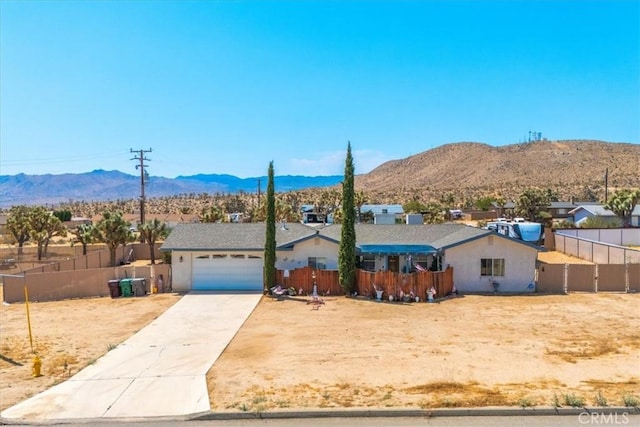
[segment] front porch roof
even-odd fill
[[[359,252],[363,254],[375,254],[396,255],[411,254],[435,254],[439,251],[430,245],[418,244],[367,244],[358,246]]]

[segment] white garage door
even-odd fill
[[[204,255],[194,258],[193,263],[193,271],[192,290],[229,290],[252,291],[261,291],[263,288],[263,263],[262,258],[242,255],[226,255],[215,254],[211,255]]]

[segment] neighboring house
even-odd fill
[[[546,209],[553,219],[572,219],[571,210],[576,208],[578,206],[572,202],[559,201],[555,202],[550,202],[550,205]],[[497,202],[491,202],[492,208],[490,208],[496,212],[498,217],[502,217],[513,218],[515,215],[515,210],[517,206],[513,201],[506,202],[503,207],[499,206]]]
[[[325,215],[321,213],[315,211],[315,205],[302,205],[300,211],[302,218],[302,223],[307,224],[323,224],[331,219],[329,217],[325,218]],[[331,214],[327,215],[331,217]]]
[[[574,203],[562,201],[552,202],[551,201],[548,211],[552,218],[553,219],[571,219],[572,217],[571,211],[577,207]]]
[[[503,217],[508,217],[512,218],[514,216],[516,205],[513,201],[506,201],[503,206],[494,201],[495,202],[491,202],[492,210],[496,212],[498,218]]]
[[[74,229],[81,225],[89,225],[93,224],[91,218],[77,217],[72,217],[70,221],[66,221],[62,224],[68,229]]]
[[[604,205],[600,204],[585,204],[577,207],[569,212],[573,217],[574,224],[578,227],[589,218],[598,217],[606,222],[618,224],[620,223],[620,218],[613,212],[604,208]],[[640,204],[636,205],[632,213],[631,221],[631,225],[636,227],[640,226]]]
[[[363,204],[360,209],[360,216],[368,214],[372,216],[375,224],[395,224],[397,220],[402,220],[404,213],[402,205],[398,204]]]
[[[444,270],[448,264],[454,268],[454,284],[463,292],[493,292],[492,281],[500,283],[499,290],[505,292],[534,291],[529,285],[534,281],[538,247],[499,235],[491,231],[458,224],[416,225],[397,224],[391,225],[356,224],[358,267],[370,271],[389,270],[403,273],[423,269]],[[179,224],[171,233],[160,249],[172,252],[172,282],[174,290],[261,290],[263,286],[263,268],[265,223],[245,224]],[[276,268],[282,270],[309,266],[320,269],[337,270],[341,226],[337,225],[315,228],[296,223],[276,226]]]

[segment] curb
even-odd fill
[[[373,409],[369,410],[357,409],[349,410],[339,409],[296,411],[262,412],[209,412],[193,415],[189,420],[230,420],[253,419],[292,419],[297,418],[301,419],[318,418],[363,418],[372,417],[377,418],[390,417],[415,417],[428,418],[443,417],[498,416],[556,416],[560,415],[575,416],[585,413],[600,413],[621,415],[625,414],[640,415],[640,408],[634,407],[586,407],[582,408],[566,407],[533,407],[529,408],[501,407],[482,407],[480,408],[440,408],[427,410],[407,409]]]
[[[640,416],[640,407],[585,407],[581,408],[569,407],[479,407],[477,408],[436,408],[427,410],[395,408],[385,409],[349,409],[301,410],[270,412],[217,412],[209,411],[178,416],[138,417],[116,418],[83,418],[31,421],[27,419],[8,419],[0,416],[0,425],[55,425],[71,423],[80,424],[94,424],[120,422],[141,422],[158,421],[175,422],[228,420],[283,419],[345,418],[425,418],[448,417],[475,417],[488,416],[501,417],[524,416],[577,416],[584,414],[627,415]]]

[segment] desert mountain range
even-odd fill
[[[508,199],[515,199],[524,189],[532,187],[553,189],[564,199],[603,198],[605,189],[604,174],[608,169],[608,190],[613,191],[617,188],[640,188],[640,144],[582,140],[549,141],[545,140],[494,147],[487,144],[472,142],[451,143],[401,159],[386,162],[368,173],[355,176],[356,190],[362,190],[368,194],[370,203],[401,203],[414,198],[426,201],[439,198],[444,194],[451,194],[458,204],[476,197],[498,194]],[[139,177],[116,171],[98,170],[82,174],[40,175],[0,175],[0,207],[5,208],[19,204],[52,204],[71,201],[116,200],[137,199],[140,192]],[[150,177],[145,193],[149,198],[183,194],[256,193],[260,180],[263,192],[266,188],[266,176],[242,179],[229,175],[211,175],[201,174],[174,178]],[[277,176],[275,180],[276,193],[339,185],[343,176],[308,177],[304,176]]]

